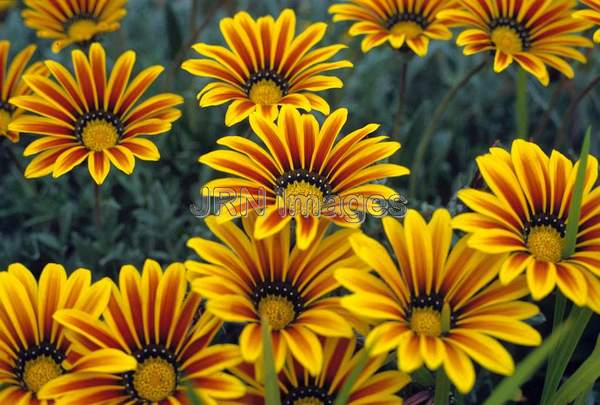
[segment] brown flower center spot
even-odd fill
[[[153,357],[145,360],[140,364],[133,375],[133,386],[139,397],[147,401],[156,402],[164,400],[171,396],[176,389],[177,381],[176,371],[171,363],[166,360],[159,357]]]
[[[442,331],[442,321],[440,312],[431,307],[426,307],[422,308],[413,308],[410,320],[410,327],[416,334],[435,337],[440,336]]]
[[[555,263],[557,263],[561,260],[562,252],[565,242],[565,241],[558,230],[551,226],[545,225],[547,226],[535,226],[531,228],[527,238],[527,247],[530,253],[537,259]]]
[[[291,323],[295,318],[296,314],[294,304],[286,298],[282,296],[272,295],[268,295],[260,300],[258,307],[258,312],[261,318],[262,319],[266,319],[273,330],[281,330]]]
[[[26,361],[24,366],[22,379],[28,389],[33,392],[37,392],[48,382],[58,377],[62,374],[62,367],[50,356],[42,355],[30,360]]]
[[[423,33],[423,29],[420,25],[413,21],[402,21],[393,25],[390,30],[391,34],[395,36],[400,36],[405,35],[407,39],[411,39],[416,38]]]
[[[263,79],[253,84],[249,92],[249,96],[250,100],[256,104],[261,105],[272,105],[276,104],[280,101],[283,96],[283,92],[278,84],[272,80],[268,79]]]
[[[96,151],[101,151],[112,147],[116,145],[119,139],[119,134],[114,125],[102,119],[89,121],[83,129],[81,137],[83,145],[87,147],[89,150]]]

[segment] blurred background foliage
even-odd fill
[[[139,267],[148,256],[164,263],[184,260],[192,255],[185,242],[192,236],[210,237],[202,220],[194,217],[188,207],[199,198],[200,186],[218,174],[196,162],[199,156],[217,147],[216,139],[225,135],[250,135],[246,122],[229,129],[223,124],[226,107],[199,109],[195,95],[206,81],[192,76],[179,68],[183,60],[195,56],[190,46],[196,42],[223,43],[218,20],[245,9],[255,17],[266,14],[278,15],[283,8],[292,7],[298,14],[298,30],[316,21],[332,21],[326,10],[333,1],[313,0],[129,0],[128,11],[121,30],[104,36],[102,42],[108,52],[110,65],[124,50],[133,49],[137,52],[136,72],[155,63],[167,68],[150,92],[175,92],[184,95],[183,116],[168,134],[154,137],[162,154],[159,162],[137,161],[134,173],[128,177],[114,168],[100,190],[101,220],[97,223],[94,213],[94,185],[84,164],[59,179],[45,178],[27,181],[22,174],[29,159],[22,157],[23,148],[34,138],[24,134],[20,143],[12,145],[5,138],[0,145],[0,269],[14,262],[21,262],[37,272],[48,262],[62,263],[69,269],[84,267],[92,269],[97,277],[116,274],[121,265],[130,263]],[[360,39],[347,36],[348,23],[330,24],[324,43],[346,43],[349,48],[339,55],[355,64],[354,68],[335,72],[344,80],[345,88],[324,93],[332,108],[347,107],[351,113],[344,134],[372,122],[382,124],[379,133],[390,135],[404,146],[393,159],[410,167],[422,135],[435,109],[451,87],[488,56],[464,57],[453,41],[432,43],[426,58],[413,57],[408,62],[404,113],[399,119],[398,110],[402,66],[410,55],[382,46],[364,55],[360,50]],[[425,169],[414,193],[408,193],[409,178],[405,177],[391,181],[396,189],[408,198],[409,206],[428,213],[438,206],[448,206],[454,213],[459,207],[455,198],[456,191],[471,184],[476,175],[474,158],[496,143],[507,147],[515,136],[514,94],[516,69],[512,68],[502,75],[493,74],[491,63],[465,86],[451,104],[433,137],[423,162]],[[596,129],[592,142],[592,153],[598,157],[600,148],[600,91],[592,89],[584,99],[580,94],[600,72],[600,48],[589,51],[589,64],[577,66],[575,80],[565,80],[556,75],[547,89],[530,76],[528,82],[531,135],[546,151],[555,145],[571,158],[576,157],[584,131],[589,124]],[[54,59],[70,65],[70,53],[52,54],[49,41],[37,39],[34,32],[23,26],[18,9],[13,9],[1,18],[0,37],[11,40],[13,52],[30,43],[38,43],[37,60]],[[481,372],[478,387],[468,398],[470,403],[486,397],[497,378]],[[597,322],[593,322],[584,344],[589,348],[577,353],[573,367],[589,354],[598,331]],[[524,388],[526,397],[535,397],[542,383],[538,378]],[[369,220],[366,229],[371,235],[380,232],[379,221]],[[550,324],[538,318],[541,330],[548,331]],[[551,302],[542,303],[546,314],[551,314]],[[568,125],[562,125],[570,111],[575,111]]]

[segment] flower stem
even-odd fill
[[[102,228],[102,215],[101,206],[100,189],[100,185],[96,184],[94,184],[94,210],[95,222],[97,230],[100,231]]]
[[[434,113],[429,124],[424,133],[417,148],[412,165],[412,174],[410,178],[409,194],[413,199],[416,193],[417,187],[421,179],[423,162],[426,153],[437,128],[447,109],[461,89],[467,85],[471,79],[485,67],[487,63],[486,59],[467,73],[455,86],[451,88],[437,108]]]
[[[352,389],[358,378],[366,366],[369,359],[369,354],[367,349],[365,348],[359,356],[356,363],[354,367],[347,378],[344,382],[340,390],[337,395],[335,400],[334,405],[343,405],[347,404],[349,399],[352,392]]]
[[[444,371],[442,366],[440,366],[436,373],[435,393],[434,398],[434,405],[447,405],[449,402],[450,386],[450,382]]]
[[[527,85],[528,80],[526,71],[519,69],[518,71],[516,83],[516,98],[515,105],[517,136],[521,138],[527,138],[529,129],[528,114],[528,108]]]

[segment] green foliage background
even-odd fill
[[[128,11],[121,30],[104,36],[102,41],[109,55],[109,65],[123,50],[134,49],[137,54],[136,71],[157,63],[167,68],[151,92],[178,92],[185,97],[184,114],[169,134],[154,137],[162,156],[159,162],[137,162],[134,173],[130,177],[113,168],[101,190],[102,225],[97,227],[94,220],[94,187],[85,164],[59,179],[45,178],[27,181],[22,173],[29,159],[22,157],[23,148],[34,138],[24,134],[20,143],[13,145],[4,140],[0,146],[0,270],[14,262],[21,262],[37,272],[48,262],[59,262],[69,269],[84,267],[92,269],[97,277],[116,274],[121,265],[130,263],[139,267],[148,256],[164,263],[184,260],[192,255],[184,244],[192,236],[210,237],[204,224],[190,213],[188,206],[198,198],[201,185],[218,174],[196,162],[199,156],[215,148],[217,137],[234,134],[249,135],[247,123],[229,129],[223,124],[226,107],[199,109],[194,95],[207,81],[193,77],[179,68],[181,62],[194,54],[189,45],[198,42],[223,44],[218,20],[241,10],[249,10],[255,17],[269,13],[277,16],[283,8],[292,7],[297,11],[299,29],[315,21],[332,21],[326,10],[333,1],[311,0],[129,0]],[[410,167],[421,136],[434,110],[447,91],[471,69],[490,55],[464,56],[453,42],[433,42],[427,58],[411,58],[407,78],[406,114],[401,132],[393,133],[398,101],[401,65],[407,55],[383,46],[365,55],[360,50],[360,40],[347,36],[348,23],[329,26],[324,43],[344,42],[350,47],[340,55],[356,64],[354,68],[337,72],[345,82],[344,88],[324,94],[332,108],[347,107],[351,112],[345,133],[371,122],[381,123],[380,131],[402,141],[403,147],[394,159]],[[472,181],[475,172],[474,159],[497,141],[507,147],[514,138],[514,83],[517,69],[512,68],[502,75],[493,74],[490,64],[459,93],[435,134],[424,163],[426,170],[415,195],[409,197],[409,206],[426,212],[442,205],[456,211],[455,192]],[[547,89],[530,76],[528,88],[532,134],[551,101],[558,85],[561,89],[545,130],[535,140],[548,150],[557,142],[557,134],[563,117],[580,92],[600,71],[600,47],[590,51],[590,63],[576,67],[576,79],[560,81],[557,76]],[[592,155],[600,155],[600,92],[592,90],[581,102],[560,146],[561,151],[574,159],[586,127],[591,124],[596,130],[592,140]],[[38,43],[37,59],[55,59],[69,65],[70,53],[52,54],[49,41],[39,39],[23,25],[18,11],[13,9],[0,25],[0,38],[11,40],[14,51],[30,43]],[[408,177],[392,182],[399,192],[406,195]],[[487,391],[492,383],[484,374],[479,390]],[[377,233],[380,228],[376,221],[367,223],[368,233]]]

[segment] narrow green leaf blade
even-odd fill
[[[586,393],[589,389],[600,376],[600,337],[596,343],[595,349],[591,355],[578,369],[561,387],[555,396],[553,396],[550,402],[550,405],[560,405],[574,401],[582,394]]]
[[[484,405],[493,405],[506,403],[514,398],[518,393],[519,387],[529,380],[550,354],[556,344],[562,337],[572,326],[571,322],[567,321],[552,333],[552,335],[539,347],[534,350],[517,366],[514,374],[504,379],[492,393],[490,397],[484,402]]]
[[[359,356],[355,366],[348,377],[344,383],[335,400],[334,405],[346,405],[348,401],[351,394],[352,387],[353,387],[360,374],[365,367],[368,361],[369,357],[367,350],[363,350]]]
[[[565,245],[562,254],[563,258],[569,257],[575,252],[576,240],[577,235],[582,203],[585,174],[589,155],[591,134],[592,130],[589,126],[583,142],[580,158],[580,162],[575,183],[571,202],[567,222],[567,226],[565,238]]]
[[[264,377],[265,381],[264,385],[265,391],[265,405],[281,405],[277,374],[275,368],[273,349],[270,330],[267,320],[263,318],[261,325],[262,343],[263,347],[264,373]]]

